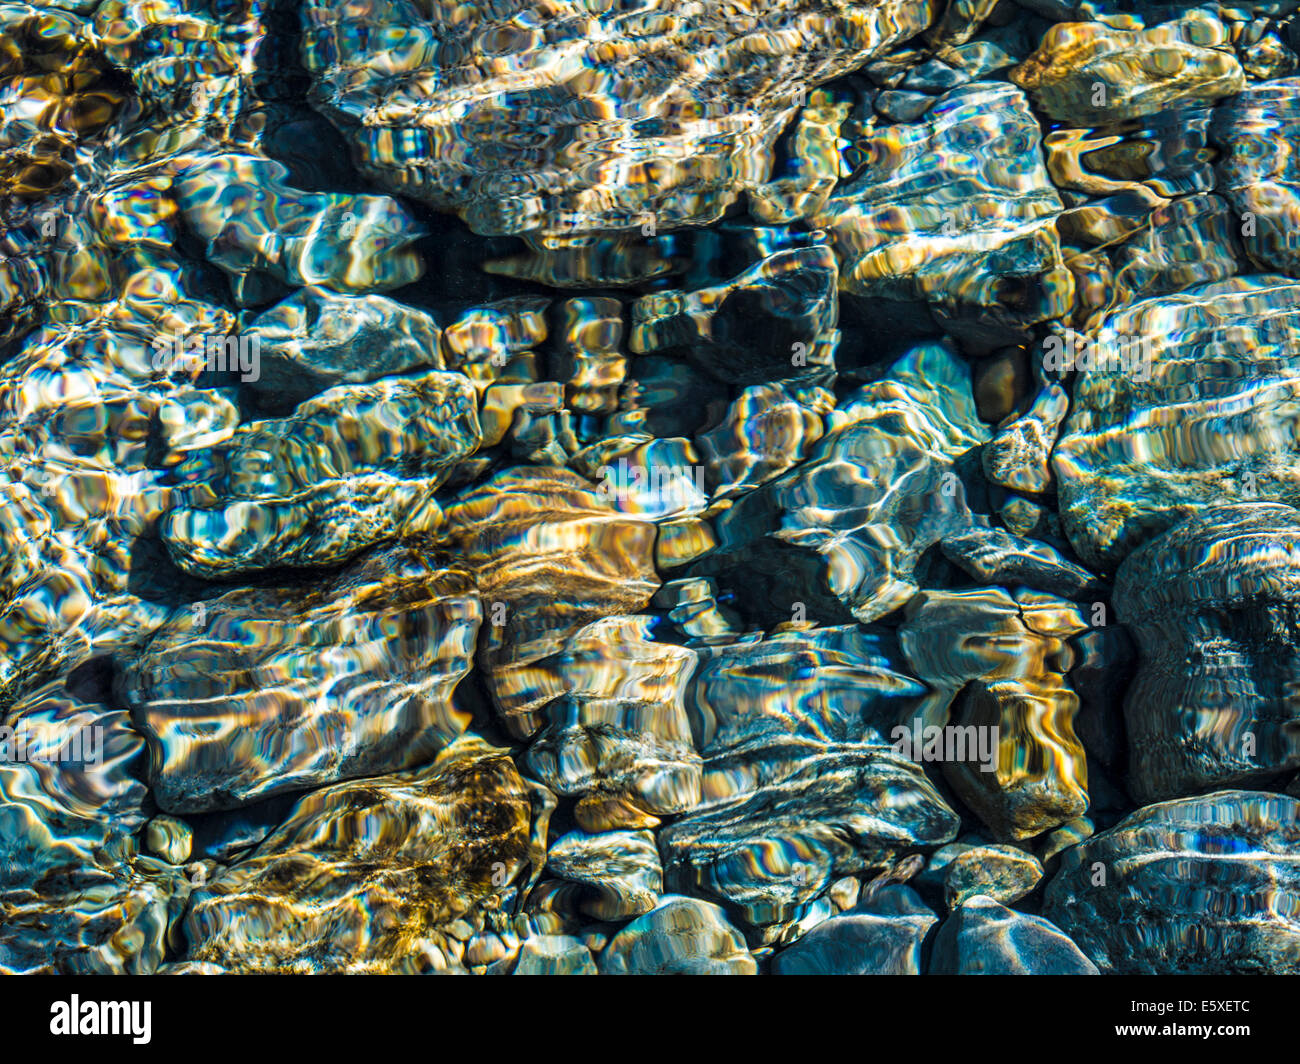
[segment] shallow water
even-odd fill
[[[444,3],[439,0],[68,0],[0,3],[0,643],[0,973],[1298,973],[1300,968],[1300,1],[1190,6],[1133,0],[828,0]]]

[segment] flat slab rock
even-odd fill
[[[441,565],[417,546],[394,546],[365,555],[323,586],[237,589],[177,611],[127,667],[123,685],[135,725],[150,743],[150,787],[161,808],[180,813],[227,809],[346,778],[397,771],[425,761],[467,729],[470,714],[453,703],[454,690],[471,669],[483,608],[466,569]]]
[[[743,190],[768,180],[777,136],[808,89],[864,65],[877,50],[925,30],[938,12],[934,0],[835,0],[809,7],[747,3],[735,9],[672,1],[652,8],[596,8],[572,1],[509,0],[471,18],[451,0],[383,0],[346,13],[330,0],[310,0],[302,6],[303,63],[314,76],[312,102],[350,140],[363,172],[390,190],[460,214],[479,235],[528,235],[538,247],[603,232],[637,231],[652,217],[659,230],[715,222]]]

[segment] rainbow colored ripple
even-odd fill
[[[0,973],[932,974],[1293,973],[1300,971],[1300,463],[1300,17],[1291,1],[1176,9],[1148,0],[1075,4],[915,0],[504,0],[490,5],[432,0],[0,0]]]

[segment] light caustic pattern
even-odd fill
[[[505,0],[491,5],[407,0],[81,0],[58,7],[0,1],[0,971],[123,973],[1047,973],[1300,972],[1300,624],[1300,53],[1300,3],[1178,8],[1137,0],[1066,5],[910,0]]]

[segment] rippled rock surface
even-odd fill
[[[1103,972],[1145,974],[1293,973],[1300,969],[1300,927],[1295,919],[1300,869],[1297,823],[1300,805],[1288,796],[1244,791],[1222,791],[1213,794],[1152,805],[1135,812],[1115,827],[1063,853],[1059,872],[1048,885],[1044,913],[1066,931]]]
[[[869,623],[905,603],[917,589],[914,572],[922,554],[944,536],[970,527],[973,521],[954,462],[987,439],[987,428],[978,420],[970,390],[969,371],[951,349],[935,345],[917,349],[894,366],[886,379],[863,387],[835,411],[832,428],[800,466],[745,497],[716,521],[719,548],[705,566],[762,564],[772,577],[766,595],[771,608],[788,616],[796,601],[832,620],[854,618]]]
[[[547,855],[547,871],[564,882],[555,891],[548,904],[568,907],[599,920],[618,920],[641,915],[656,907],[663,890],[662,870],[653,835],[649,831],[635,832],[615,831],[591,835],[580,832],[572,832],[555,841]]]
[[[135,723],[151,745],[151,790],[162,809],[178,813],[230,808],[284,792],[318,786],[343,778],[392,772],[427,760],[468,726],[469,714],[453,705],[454,688],[469,673],[483,611],[466,570],[438,566],[421,547],[399,547],[372,553],[320,588],[242,589],[189,605],[160,629],[132,664],[124,685]]]
[[[1250,262],[1244,253],[1242,232],[1244,225],[1241,213],[1219,194],[1186,196],[1157,207],[1147,216],[1147,225],[1135,232],[1111,254],[1114,277],[1114,299],[1126,301],[1172,292],[1250,272]],[[1171,115],[1193,121],[1201,116],[1181,108]],[[1169,183],[1152,175],[1145,184],[1167,187]],[[1204,145],[1194,153],[1201,158],[1211,153]]]
[[[877,50],[924,30],[936,13],[930,0],[827,0],[809,8],[763,3],[728,9],[673,3],[623,10],[517,0],[480,12],[448,3],[376,0],[344,13],[332,0],[305,0],[302,6],[304,64],[316,75],[311,100],[348,137],[362,171],[402,195],[458,211],[476,233],[529,235],[539,247],[603,232],[640,230],[648,217],[662,230],[715,221],[743,189],[767,180],[776,138],[805,90],[864,64]]]
[[[1052,485],[1049,459],[1061,423],[1069,409],[1069,395],[1058,385],[1053,384],[1042,389],[1024,416],[1002,426],[983,452],[982,459],[984,470],[990,481],[1010,489],[1033,493],[1046,492]]]
[[[660,831],[667,883],[680,890],[702,891],[741,909],[751,924],[774,928],[798,917],[837,877],[869,869],[882,870],[913,848],[947,842],[956,832],[956,818],[919,768],[898,755],[881,735],[892,726],[897,706],[923,689],[910,678],[893,670],[897,654],[889,640],[849,627],[782,633],[765,640],[748,640],[715,648],[696,679],[691,707],[692,727],[705,762],[701,809]]]
[[[864,140],[859,150],[868,163],[862,173],[835,193],[811,222],[831,233],[843,267],[845,289],[858,295],[927,302],[946,318],[970,322],[973,335],[993,335],[1064,314],[1071,300],[1069,273],[1060,266],[1060,244],[1052,221],[1063,205],[1043,166],[1040,129],[1023,94],[1005,82],[962,85],[943,95],[920,121],[883,127]]]
[[[256,337],[260,364],[256,380],[247,382],[270,403],[297,405],[338,384],[361,384],[423,366],[443,369],[439,328],[433,317],[381,296],[342,296],[320,287],[307,286],[255,318],[249,328],[250,339]]]
[[[757,965],[740,933],[729,924],[722,909],[715,905],[689,898],[667,896],[658,907],[624,927],[609,943],[600,959],[601,973],[619,975],[757,975]]]
[[[206,245],[206,258],[230,276],[234,297],[241,303],[258,303],[271,288],[265,278],[292,286],[326,284],[346,292],[396,288],[418,279],[424,264],[409,246],[421,233],[403,209],[390,197],[308,193],[286,185],[287,169],[279,163],[251,156],[226,154],[205,159],[181,172],[174,186],[185,223]]]
[[[644,297],[634,305],[630,348],[636,355],[680,349],[699,361],[707,371],[733,383],[752,384],[781,377],[826,377],[834,368],[834,355],[839,340],[837,291],[838,269],[831,249],[823,245],[777,253],[723,286],[691,292],[667,292]]]
[[[580,940],[570,936],[550,935],[531,936],[523,943],[518,961],[511,974],[518,975],[597,975],[597,966],[587,946]]]
[[[1066,640],[1088,628],[1075,605],[1043,594],[1021,591],[1015,598],[995,588],[947,593],[926,592],[914,598],[898,637],[911,667],[932,689],[923,712],[930,723],[951,723],[970,739],[948,760],[946,748],[941,768],[947,781],[1000,839],[1029,838],[1083,814],[1088,806],[1086,755],[1072,725],[1079,702],[1065,675],[1074,659]],[[998,749],[983,751],[975,743],[981,735]]]
[[[483,904],[519,873],[528,857],[532,808],[529,793],[507,755],[468,738],[416,773],[340,783],[304,797],[283,824],[250,855],[221,872],[197,894],[184,921],[190,959],[251,973],[416,973],[458,968],[462,943],[445,932],[448,925]]]
[[[688,811],[699,802],[702,772],[700,756],[696,753],[683,697],[697,655],[690,649],[649,639],[649,617],[631,616],[592,622],[568,640],[553,669],[557,699],[546,708],[546,723],[528,750],[525,762],[541,780],[560,794],[579,796],[574,817],[591,831],[621,826],[655,826],[659,817]]]
[[[893,755],[888,748],[836,751],[811,760],[791,774],[755,793],[713,806],[663,830],[661,837],[668,885],[700,891],[740,907],[751,925],[779,925],[796,917],[798,907],[814,900],[841,873],[888,866],[894,858],[916,847],[938,845],[955,835],[955,817],[919,769]]]
[[[98,654],[133,644],[163,621],[169,611],[145,591],[153,565],[142,545],[172,502],[172,490],[150,460],[152,431],[184,409],[186,426],[174,439],[178,454],[221,438],[235,426],[235,412],[228,401],[209,391],[210,403],[192,386],[199,369],[191,365],[154,364],[158,337],[193,333],[224,336],[232,327],[232,314],[221,308],[185,298],[162,270],[134,271],[120,294],[103,302],[68,298],[51,306],[52,322],[31,333],[0,369],[0,452],[11,474],[0,488],[0,537],[6,560],[0,572],[0,630],[4,631],[5,653],[0,659],[0,697],[11,702],[47,671],[69,671]]]
[[[1300,2],[1191,7],[1147,0],[742,0],[738,3],[388,0],[0,0],[0,971],[114,973],[450,972],[463,973],[1293,971],[1289,874],[1300,758],[1293,712],[1298,314]]]
[[[1266,779],[1300,764],[1300,711],[1292,693],[1300,665],[1293,617],[1300,583],[1300,513],[1288,506],[1264,503],[1205,509],[1128,556],[1117,577],[1115,604],[1120,618],[1133,631],[1139,651],[1138,670],[1127,690],[1125,705],[1130,763],[1130,788],[1143,802],[1171,798],[1227,784]]]
[[[91,700],[57,680],[34,691],[0,718],[0,973],[149,974],[162,962],[169,924],[181,915],[190,889],[189,879],[177,869],[140,851],[137,834],[146,821],[147,788],[139,780],[144,741],[131,729],[126,713]]]
[[[1109,316],[1091,344],[1097,365],[1077,375],[1071,411],[1053,456],[1063,522],[1072,544],[1084,561],[1112,568],[1139,544],[1202,507],[1257,499],[1300,504],[1300,477],[1295,466],[1296,440],[1292,410],[1299,385],[1296,346],[1300,323],[1293,298],[1297,286],[1280,277],[1252,276],[1194,287],[1177,294],[1139,301]]]
[[[705,463],[704,472],[716,498],[738,495],[769,480],[801,462],[825,430],[825,418],[834,406],[834,396],[826,389],[818,387],[804,388],[785,383],[748,387],[730,406],[723,422],[696,438]]]
[[[1296,96],[1300,78],[1252,85],[1216,110],[1210,136],[1223,151],[1217,166],[1220,185],[1240,218],[1242,239],[1251,258],[1264,270],[1278,269],[1294,276],[1300,263],[1300,244],[1295,235],[1300,218],[1300,167],[1295,158],[1295,144],[1300,135],[1297,123],[1300,117]]]
[[[1229,30],[1216,18],[1202,11],[1192,11],[1181,19],[1142,30],[1113,29],[1099,23],[1066,23],[1055,26],[1044,38],[1037,51],[1011,73],[1012,81],[1031,92],[1037,105],[1056,120],[1088,125],[1108,123],[1155,113],[1176,104],[1200,100],[1212,100],[1237,93],[1245,86],[1245,76],[1230,46]]]
[[[888,633],[867,631],[856,626],[808,627],[766,636],[722,637],[711,648],[700,647],[702,661],[691,685],[688,704],[691,728],[701,752],[707,759],[703,797],[712,803],[752,791],[795,769],[807,757],[841,745],[884,742],[898,713],[926,689],[905,672],[897,643]]]
[[[0,142],[0,184],[7,194],[38,198],[58,188],[73,168],[77,143],[102,131],[124,100],[107,75],[111,65],[97,47],[87,25],[69,11],[48,11],[28,4],[6,3],[0,11],[0,95],[5,101],[5,126]]]
[[[633,612],[645,606],[659,586],[653,559],[656,526],[637,517],[621,513],[595,485],[568,470],[539,466],[505,470],[448,506],[442,536],[470,565],[487,609],[487,639],[479,661],[505,726],[520,739],[533,735],[541,724],[541,709],[564,690],[544,660],[560,651],[568,637],[584,625],[608,615]]]
[[[290,418],[243,424],[220,447],[195,453],[175,468],[183,500],[163,521],[162,534],[176,563],[199,576],[214,577],[274,566],[322,565],[341,561],[363,547],[392,536],[432,530],[441,516],[433,495],[457,461],[476,450],[480,434],[475,392],[467,377],[435,372],[412,378],[389,378],[372,385],[343,385],[302,403]]]

